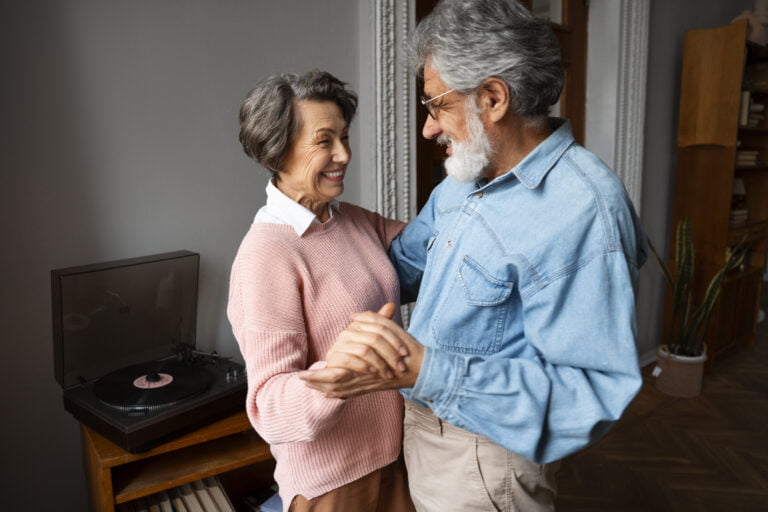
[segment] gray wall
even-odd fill
[[[266,173],[245,157],[237,141],[237,111],[241,100],[257,80],[270,73],[324,68],[358,87],[360,48],[357,0],[290,1],[181,1],[27,0],[0,3],[2,87],[0,165],[2,169],[0,233],[2,237],[0,302],[5,356],[0,359],[0,404],[5,413],[0,427],[2,476],[0,510],[52,510],[80,512],[86,509],[77,422],[62,409],[61,390],[53,377],[49,269],[182,249],[201,253],[198,346],[232,356],[238,353],[225,316],[229,266],[241,237],[264,198]],[[344,198],[357,203],[362,181],[352,175]],[[359,152],[357,128],[352,133],[354,152]],[[361,91],[361,100],[371,102],[367,91]],[[357,127],[371,122],[363,117]]]
[[[324,68],[351,82],[359,91],[364,107],[352,133],[356,162],[344,198],[372,206],[371,147],[359,145],[359,139],[371,137],[370,44],[369,2],[350,0],[298,1],[180,1],[28,0],[0,3],[1,131],[0,233],[2,237],[0,305],[5,355],[0,363],[3,376],[0,404],[3,408],[0,510],[33,510],[84,511],[86,501],[77,423],[62,407],[60,390],[53,377],[51,338],[49,269],[186,248],[202,253],[198,345],[234,356],[236,349],[224,315],[229,265],[241,236],[262,200],[266,174],[245,158],[236,141],[236,114],[240,100],[257,79],[274,72]],[[653,240],[665,240],[674,162],[682,30],[726,23],[749,3],[715,0],[652,1],[643,219]],[[658,322],[659,286],[640,307],[640,328],[649,329]]]

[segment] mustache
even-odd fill
[[[452,141],[449,137],[444,134],[440,134],[436,139],[436,143],[443,146],[447,146],[448,144],[452,143]]]

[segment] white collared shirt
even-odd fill
[[[306,208],[290,198],[278,189],[270,178],[266,187],[267,200],[265,205],[259,209],[254,219],[254,223],[268,223],[288,225],[292,226],[296,232],[298,236],[302,236],[311,225],[320,223],[315,214]],[[329,216],[333,217],[333,210],[338,208],[338,201],[334,199],[328,204]]]

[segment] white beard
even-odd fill
[[[489,163],[489,156],[492,151],[491,145],[479,116],[479,110],[476,105],[476,99],[473,95],[466,100],[466,114],[467,142],[454,141],[443,135],[438,137],[437,142],[441,144],[452,143],[452,155],[446,159],[444,165],[448,175],[460,182],[466,183],[475,181],[482,177],[485,169]]]

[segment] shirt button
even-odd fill
[[[484,193],[481,191],[477,193],[476,196],[479,199],[483,197]]]
[[[452,241],[448,240],[446,246],[448,247],[452,247]]]

